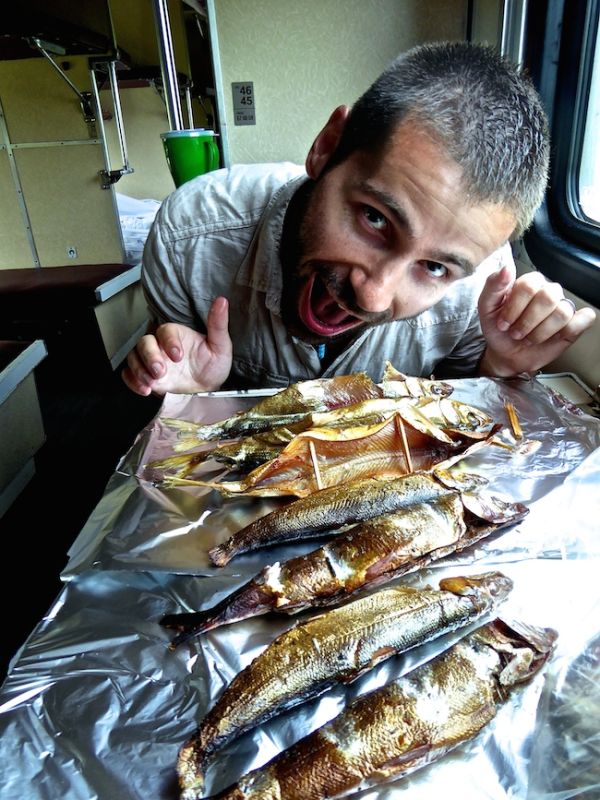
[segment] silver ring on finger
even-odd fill
[[[576,311],[576,306],[574,302],[570,299],[566,297],[564,297],[558,302],[566,302],[571,308],[574,315]]]

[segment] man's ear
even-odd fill
[[[332,155],[336,149],[345,126],[348,115],[350,110],[349,106],[341,105],[334,110],[326,124],[316,137],[306,159],[306,171],[310,178],[315,179],[319,176]]]

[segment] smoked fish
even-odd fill
[[[359,523],[334,537],[331,541],[307,554],[266,566],[258,575],[211,608],[196,612],[171,614],[163,617],[160,624],[178,632],[171,642],[171,650],[195,636],[218,627],[267,613],[294,614],[312,608],[341,604],[360,591],[382,585],[405,574],[423,568],[432,562],[470,546],[503,527],[517,523],[529,512],[521,503],[511,504],[489,495],[478,494],[474,496],[456,493],[443,496],[430,502],[418,504]]]
[[[432,379],[426,379],[413,376],[409,376],[399,371],[387,360],[384,366],[384,373],[382,379],[382,386],[384,397],[409,397],[430,396],[441,397],[450,395],[455,388],[449,383]]]
[[[299,420],[195,452],[174,456],[147,464],[151,469],[178,470],[164,479],[166,483],[177,485],[176,478],[188,475],[198,463],[211,459],[245,471],[254,468],[254,472],[240,482],[197,482],[201,486],[213,486],[223,492],[242,492],[258,494],[293,494],[303,496],[316,489],[315,470],[320,468],[326,485],[334,485],[341,464],[347,464],[357,478],[379,473],[391,476],[429,467],[445,458],[448,454],[466,449],[471,441],[488,437],[497,430],[490,417],[476,408],[454,401],[422,395],[418,397],[378,397],[351,403],[331,410],[304,414]],[[166,419],[168,423],[194,433],[194,424]]]
[[[185,798],[190,789],[196,792],[203,786],[207,760],[213,751],[283,711],[314,698],[338,682],[351,682],[387,658],[474,622],[504,600],[512,588],[512,581],[500,573],[493,572],[469,577],[457,577],[441,581],[439,589],[402,587],[383,590],[312,618],[279,636],[232,681],[203,721],[195,734],[180,750],[177,767],[180,785]]]
[[[443,757],[448,752],[474,737],[494,719],[500,707],[517,687],[530,681],[546,663],[552,653],[557,634],[550,628],[536,628],[520,623],[507,624],[498,618],[464,638],[439,656],[383,687],[360,697],[330,722],[303,738],[262,767],[245,775],[233,786],[213,796],[211,800],[318,800],[345,796],[359,790],[401,777]],[[193,789],[182,794],[183,800],[195,800],[201,796]]]
[[[417,503],[430,501],[458,490],[448,486],[434,474],[417,472],[390,480],[367,478],[322,489],[302,498],[298,499],[259,518],[233,534],[227,541],[209,550],[209,558],[216,566],[225,566],[234,556],[267,546],[293,540],[318,536],[348,524],[367,519]],[[478,475],[461,475],[466,491],[487,482]]]
[[[366,477],[391,478],[400,477],[415,471],[425,472],[459,452],[465,453],[469,446],[469,439],[451,440],[441,428],[436,435],[422,432],[411,425],[403,423],[401,415],[395,414],[381,422],[338,430],[334,428],[312,428],[295,436],[279,455],[252,470],[247,476],[239,481],[197,482],[216,489],[226,496],[241,494],[257,496],[288,496],[305,497],[319,489]]]
[[[178,430],[181,441],[174,448],[180,450],[190,449],[205,442],[223,438],[231,438],[260,432],[273,428],[298,422],[312,412],[329,410],[363,400],[382,396],[382,390],[364,373],[353,374],[326,379],[308,380],[293,384],[273,395],[267,396],[249,409],[238,413],[226,419],[202,425],[196,423],[163,417],[160,421]]]

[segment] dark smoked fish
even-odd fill
[[[439,759],[459,745],[473,738],[494,719],[499,708],[519,685],[529,682],[551,656],[556,636],[556,631],[516,623],[509,626],[498,619],[466,637],[440,656],[384,687],[361,697],[330,722],[302,739],[264,766],[243,776],[235,785],[214,796],[212,800],[318,800],[339,797],[398,778]],[[184,795],[185,800],[194,800],[201,796],[192,790]]]
[[[174,649],[192,637],[218,627],[270,612],[293,614],[312,608],[339,604],[364,589],[382,585],[402,575],[423,568],[434,561],[470,546],[503,527],[515,524],[529,512],[523,504],[510,504],[488,495],[450,494],[428,503],[422,503],[363,522],[338,535],[330,542],[307,554],[267,566],[254,578],[213,607],[199,612],[169,614],[160,621],[163,626],[179,631],[169,646]]]
[[[209,558],[216,566],[224,566],[235,556],[267,546],[297,539],[314,537],[348,524],[400,509],[416,503],[431,501],[455,491],[431,473],[414,473],[399,478],[387,480],[372,478],[363,479],[326,488],[294,501],[259,518],[235,533],[224,543],[209,550]],[[474,475],[463,475],[464,489],[469,490],[485,482],[481,477]]]
[[[474,622],[504,600],[512,588],[512,581],[500,573],[493,572],[470,577],[457,577],[441,581],[439,590],[403,587],[384,590],[320,615],[294,627],[277,638],[231,682],[193,736],[180,750],[177,767],[183,797],[195,797],[203,785],[208,758],[216,749],[281,712],[317,696],[338,682],[351,682],[387,658]]]

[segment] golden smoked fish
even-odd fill
[[[453,455],[467,452],[469,440],[454,441],[423,433],[410,425],[401,422],[401,417],[396,414],[380,423],[341,430],[324,428],[308,430],[298,435],[273,459],[255,468],[241,481],[219,481],[199,483],[216,489],[226,496],[240,494],[256,496],[287,496],[306,497],[319,489],[366,477],[395,478],[417,471],[428,471]]]
[[[470,577],[456,577],[441,581],[439,589],[402,587],[384,590],[315,617],[280,635],[231,682],[193,736],[180,750],[177,767],[180,785],[185,798],[189,791],[198,792],[203,786],[207,761],[211,753],[246,731],[262,723],[285,710],[316,697],[338,682],[351,682],[385,659],[471,623],[492,610],[505,599],[512,588],[512,581],[497,571]]]
[[[204,442],[224,438],[231,438],[260,432],[273,428],[298,422],[313,411],[325,411],[369,398],[382,397],[381,389],[363,372],[326,379],[310,380],[297,383],[263,399],[246,411],[242,411],[226,419],[202,425],[196,423],[163,417],[162,422],[178,430],[181,441],[174,448],[180,450],[190,449]]]
[[[427,503],[422,503],[377,517],[354,526],[323,546],[307,554],[267,566],[255,577],[212,608],[192,613],[175,613],[163,617],[160,624],[178,632],[169,646],[173,649],[195,636],[218,627],[270,612],[293,614],[312,608],[341,604],[359,591],[381,585],[405,574],[423,568],[433,561],[466,548],[506,526],[515,524],[529,512],[521,503],[510,504],[488,495],[451,494]]]
[[[368,478],[338,485],[317,491],[306,497],[298,499],[259,518],[233,534],[227,541],[209,550],[209,558],[216,566],[225,566],[234,556],[267,546],[297,539],[317,536],[348,524],[367,519],[420,502],[426,502],[457,491],[431,473],[414,473],[390,480]],[[469,490],[487,482],[479,476],[465,474],[461,476],[464,490]]]
[[[490,417],[477,409],[458,402],[421,395],[417,397],[378,397],[351,403],[328,411],[307,413],[297,421],[207,449],[152,462],[146,466],[154,469],[177,470],[163,479],[165,483],[176,485],[200,463],[211,459],[245,470],[256,469],[240,482],[211,482],[197,481],[197,485],[214,487],[225,493],[240,492],[271,495],[288,494],[303,496],[320,487],[316,472],[320,472],[324,485],[332,485],[338,481],[341,464],[356,477],[379,474],[396,475],[427,468],[445,458],[450,453],[463,450],[474,440],[487,438],[497,430]],[[167,421],[171,424],[194,430],[192,423]]]
[[[401,777],[443,757],[446,753],[474,737],[492,721],[513,690],[531,680],[551,656],[557,634],[554,630],[495,620],[466,637],[438,657],[385,686],[361,697],[330,722],[302,739],[262,767],[243,776],[235,785],[213,796],[212,800],[318,800],[339,797]],[[184,800],[194,800],[201,796],[193,789],[183,794]]]
[[[211,459],[231,469],[237,469],[247,472],[276,457],[298,432],[293,426],[281,426],[253,435],[247,436],[193,452],[183,453],[147,463],[144,468],[163,472],[162,482],[167,484],[169,480],[163,473],[169,473],[169,477],[185,478],[192,473],[198,464],[202,464]]]
[[[424,379],[419,377],[409,376],[395,369],[389,361],[385,361],[384,372],[382,379],[382,388],[385,397],[408,397],[431,396],[440,397],[447,396],[453,392],[454,388],[451,384],[441,381]]]

